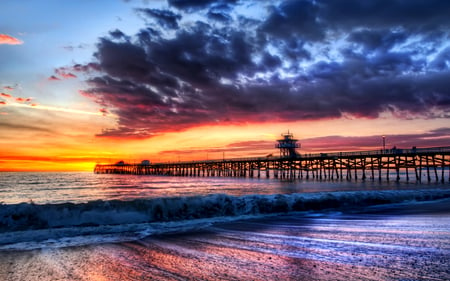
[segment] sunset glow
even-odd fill
[[[6,1],[0,12],[3,24],[0,36],[0,53],[3,61],[0,70],[0,171],[92,170],[95,164],[120,161],[137,162],[146,159],[156,162],[262,156],[277,152],[274,146],[281,133],[291,131],[302,145],[300,153],[381,149],[383,135],[388,147],[450,146],[450,22],[448,17],[450,6],[446,1],[386,1],[381,5],[365,5],[360,1],[353,0],[343,6],[337,1],[182,1],[91,1],[68,3],[63,9],[48,1],[33,1],[35,10],[18,1]]]
[[[0,44],[17,45],[23,44],[23,42],[18,39],[8,35],[4,34],[0,34]]]

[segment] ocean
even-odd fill
[[[369,180],[307,180],[286,181],[275,179],[148,176],[97,174],[87,172],[29,173],[0,173],[0,280],[450,280],[450,183],[430,182],[423,183]]]

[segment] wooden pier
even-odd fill
[[[274,178],[291,180],[300,179],[335,180],[394,180],[399,181],[402,177],[407,181],[414,180],[418,182],[450,182],[450,147],[400,149],[348,152],[309,154],[300,154],[291,152],[299,145],[294,143],[286,145],[287,142],[280,141],[276,147],[281,149],[280,157],[239,158],[214,160],[153,163],[146,161],[136,164],[128,164],[121,161],[115,164],[96,165],[94,172],[102,174],[164,175],[171,176],[208,177],[229,177]]]

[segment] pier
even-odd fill
[[[450,146],[444,147],[400,149],[396,148],[367,151],[343,152],[304,154],[297,153],[296,149],[300,146],[290,133],[283,135],[275,147],[280,149],[280,155],[254,158],[243,158],[155,163],[145,160],[140,163],[126,163],[122,161],[114,164],[96,164],[94,173],[105,174],[163,175],[172,176],[199,177],[232,177],[271,178],[291,180],[302,179],[331,180],[393,180],[398,181],[402,178],[407,181],[414,180],[418,182],[450,182]]]

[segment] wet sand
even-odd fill
[[[346,265],[309,259],[297,259],[273,254],[249,251],[233,250],[225,248],[208,247],[208,251],[198,255],[195,250],[184,248],[182,252],[173,249],[181,246],[176,244],[166,245],[175,242],[170,239],[163,242],[159,240],[149,241],[143,244],[137,243],[126,243],[118,245],[111,245],[53,250],[34,251],[25,253],[2,253],[0,280],[129,280],[347,280],[350,275],[352,279],[381,280],[395,273],[375,268],[371,269],[364,266]],[[215,250],[217,254],[211,254]]]
[[[25,280],[231,280],[450,280],[450,209],[448,200],[439,202],[425,203],[420,207],[395,206],[376,210],[363,214],[326,214],[317,216],[289,215],[221,224],[194,232],[149,237],[138,241],[62,248],[50,248],[28,251],[0,251],[0,280],[10,281]]]

